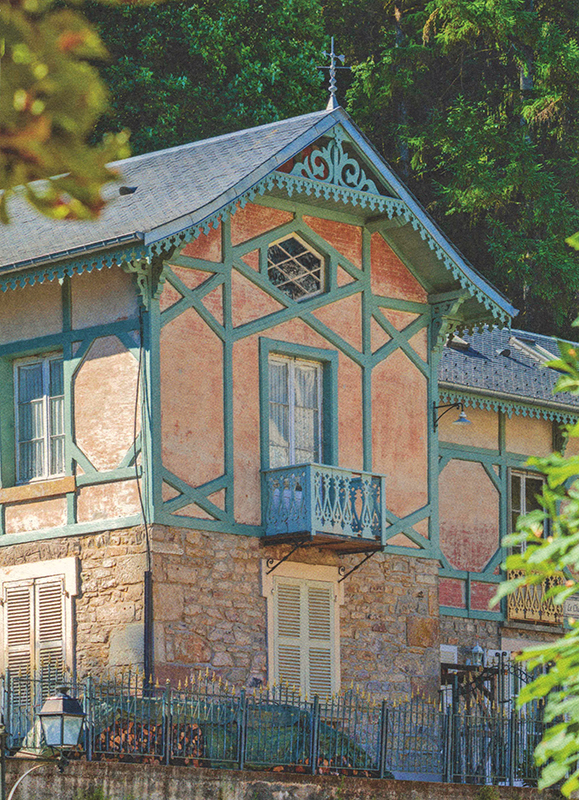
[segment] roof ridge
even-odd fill
[[[311,117],[323,118],[332,114],[332,111],[324,110],[275,121],[250,128],[246,128],[217,136],[186,143],[168,148],[149,152],[112,162],[109,162],[108,166],[114,166],[125,165],[156,156],[162,155],[166,155],[173,152],[181,151],[214,142],[217,142],[243,135],[260,130],[271,128]]]

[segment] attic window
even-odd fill
[[[522,353],[531,359],[542,365],[546,364],[550,361],[554,360],[557,356],[552,353],[538,344],[536,340],[524,337],[518,337],[513,335],[509,339],[509,345],[514,349]]]
[[[268,277],[272,284],[294,300],[300,300],[319,293],[324,290],[324,265],[323,258],[296,235],[271,243],[268,249]]]

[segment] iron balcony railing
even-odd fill
[[[548,591],[555,586],[561,585],[566,581],[562,575],[549,578],[539,584],[528,586],[521,586],[508,596],[507,607],[507,615],[509,620],[517,620],[554,625],[562,625],[564,615],[563,606],[554,604],[553,599],[547,596]],[[522,570],[510,570],[507,575],[509,580],[525,576]]]
[[[365,540],[384,545],[386,524],[385,479],[382,475],[311,463],[264,470],[262,474],[264,521],[266,537],[287,534],[305,533]]]

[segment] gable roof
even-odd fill
[[[407,264],[419,264],[423,272],[419,277],[431,295],[452,291],[464,294],[462,319],[481,321],[481,305],[505,322],[517,312],[505,297],[479,274],[454,247],[342,108],[338,107],[127,159],[113,164],[121,173],[123,184],[137,188],[133,194],[119,195],[119,185],[109,185],[103,193],[109,202],[97,221],[54,221],[40,215],[20,197],[15,196],[10,203],[11,224],[0,231],[0,274],[135,243],[150,245],[197,225],[242,196],[260,181],[328,133],[337,125],[341,125],[368,167],[393,196],[403,203],[406,215],[381,233]],[[373,213],[367,208],[366,217]]]
[[[463,336],[450,346],[445,347],[439,363],[439,385],[442,390],[463,391],[484,397],[499,396],[542,406],[557,406],[575,410],[579,414],[579,396],[568,393],[552,394],[560,373],[543,365],[551,357],[558,357],[559,351],[556,338],[517,330],[487,328],[482,333],[478,332]]]
[[[119,196],[119,185],[108,185],[103,193],[108,202],[100,217],[93,221],[56,221],[42,216],[22,198],[16,197],[10,202],[11,225],[0,230],[0,268],[13,268],[59,256],[63,257],[83,249],[95,249],[125,241],[145,240],[147,235],[170,223],[172,228],[186,228],[208,215],[204,211],[217,201],[222,206],[242,193],[241,182],[265,165],[268,173],[289,156],[276,157],[291,145],[300,149],[313,138],[318,138],[336,123],[329,112],[323,111],[130,158],[110,165],[121,172],[122,184],[137,188],[136,193]],[[305,133],[307,140],[301,143]]]

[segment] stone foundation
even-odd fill
[[[112,668],[127,666],[143,667],[143,573],[146,565],[144,533],[141,526],[109,532],[79,536],[72,536],[13,545],[0,548],[0,567],[10,566],[71,557],[77,557],[80,571],[80,595],[74,599],[76,669],[80,678],[89,673],[100,675]]]
[[[267,682],[266,605],[260,586],[261,560],[271,557],[278,559],[288,552],[289,546],[264,549],[258,538],[154,526],[152,534],[156,673],[160,680],[181,681],[193,671],[210,669],[232,683],[250,687]],[[342,687],[354,683],[375,694],[404,695],[415,689],[437,692],[439,680],[439,630],[436,562],[379,553],[344,581],[344,604],[340,612]],[[302,548],[291,557],[292,562],[353,568],[363,556],[358,555],[341,558],[334,553],[314,548]]]
[[[287,554],[289,546],[264,549],[257,537],[154,526],[150,529],[153,573],[154,656],[157,679],[176,683],[193,673],[209,668],[235,685],[251,687],[267,683],[267,647],[266,602],[261,590],[261,563],[270,556],[277,559]],[[378,696],[401,697],[418,689],[435,695],[439,684],[439,636],[437,562],[379,553],[344,580],[344,602],[340,609],[341,686],[355,684]],[[79,678],[124,666],[143,667],[143,576],[147,561],[143,528],[137,527],[118,531],[67,537],[0,548],[0,567],[57,559],[77,557],[80,573],[80,592],[74,600],[76,666]],[[329,550],[301,549],[291,556],[292,562],[354,568],[364,556],[356,555],[341,558]]]
[[[57,798],[74,798],[100,788],[107,800],[225,800],[346,800],[481,800],[483,786],[386,780],[349,777],[313,776],[287,774],[282,776],[274,773],[166,767],[151,763],[145,766],[105,762],[72,762],[61,775],[53,766],[47,765],[23,779],[17,791],[19,800],[53,800]],[[557,790],[549,790],[539,793],[537,789],[497,787],[495,796],[501,800],[555,800],[561,796]],[[7,767],[7,788],[11,788],[16,780],[30,766],[30,762],[10,758]]]

